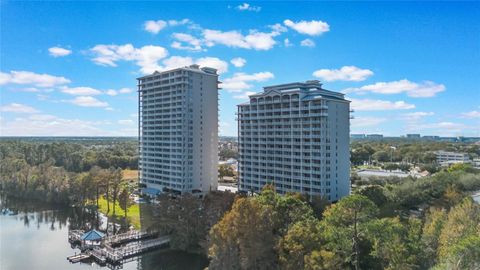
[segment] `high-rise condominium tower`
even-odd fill
[[[138,78],[139,106],[139,176],[140,182],[146,184],[147,188],[156,190],[160,192],[172,192],[178,194],[188,192],[201,194],[217,188],[218,144],[218,77],[216,69],[191,65],[192,66],[161,72],[155,72],[150,75]]]
[[[323,89],[319,81],[308,81],[304,83],[299,82],[265,87],[262,93],[249,96],[250,102],[238,105],[239,167],[240,190],[258,192],[265,184],[270,183],[274,184],[276,191],[283,194],[287,192],[297,192],[309,195],[322,195],[333,202],[350,193],[349,132],[349,122],[350,116],[349,101],[344,99],[343,94]]]

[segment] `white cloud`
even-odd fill
[[[105,91],[105,94],[112,96],[114,96],[118,95],[118,92],[116,90],[112,89],[109,89]]]
[[[181,33],[175,33],[171,36],[178,41],[176,41],[172,42],[171,47],[173,48],[181,50],[197,51],[201,51],[202,50],[201,46],[202,42],[201,40],[189,34]],[[182,42],[188,44],[187,46],[183,45]]]
[[[165,70],[177,68],[191,65],[194,63],[192,58],[190,57],[174,56],[172,56],[162,61],[163,67]]]
[[[212,57],[203,57],[196,60],[195,63],[201,66],[202,67],[211,67],[217,69],[218,73],[220,74],[224,73],[228,71],[228,63],[218,58]]]
[[[249,96],[257,93],[255,92],[248,91],[241,93],[233,96],[233,98],[238,99],[249,99]]]
[[[182,20],[167,20],[169,21],[159,20],[155,21],[153,20],[149,20],[144,23],[144,30],[154,34],[158,34],[161,30],[168,26],[173,26],[182,25],[190,23],[190,19],[184,19]]]
[[[22,113],[28,113],[28,114],[32,113],[36,113],[39,111],[34,108],[27,105],[25,105],[17,103],[10,103],[12,104],[5,105],[0,107],[0,111],[3,112]]]
[[[38,74],[33,72],[25,71],[10,71],[10,73],[6,73],[0,72],[0,85],[9,84],[15,84],[32,85],[36,87],[50,87],[67,84],[72,82],[64,77],[54,76],[47,74]]]
[[[239,73],[235,73],[232,77],[224,79],[222,84],[220,86],[221,88],[226,90],[230,92],[239,92],[249,89],[253,87],[249,82],[260,82],[268,80],[274,78],[274,74],[270,72],[260,72],[252,74]]]
[[[288,19],[284,21],[284,24],[289,27],[302,34],[310,35],[312,36],[316,36],[321,34],[330,30],[328,23],[321,21],[311,20],[313,21],[307,21],[303,20],[298,22],[294,22]]]
[[[401,118],[409,122],[415,122],[420,120],[425,117],[434,115],[434,112],[411,112],[413,113],[408,113],[402,114]]]
[[[33,114],[28,117],[29,120],[36,121],[51,121],[55,119],[56,119],[56,117],[52,115],[46,114]]]
[[[218,58],[212,57],[205,57],[194,60],[191,57],[173,56],[162,61],[163,67],[159,70],[165,70],[177,68],[187,66],[194,64],[198,64],[202,67],[211,67],[217,69],[219,74],[224,73],[228,71],[228,63]]]
[[[34,87],[26,87],[28,88],[23,88],[15,89],[13,90],[19,92],[23,92],[36,93],[41,92],[40,90]]]
[[[236,58],[232,58],[230,62],[236,67],[242,67],[246,64],[246,60],[244,58],[238,57]]]
[[[386,118],[372,117],[355,117],[355,118],[351,120],[352,127],[354,128],[363,127],[367,127],[379,125],[387,120]]]
[[[450,122],[444,121],[446,122],[441,122],[429,124],[426,124],[422,125],[422,129],[444,129],[452,131],[462,131],[462,130],[467,128],[466,124]]]
[[[49,96],[47,95],[41,94],[37,94],[37,99],[39,100],[43,100],[41,101],[45,100],[48,100],[49,98]]]
[[[359,111],[372,111],[395,110],[403,110],[414,109],[415,105],[407,103],[403,101],[395,101],[395,102],[383,100],[360,99],[351,99],[351,105],[352,109]]]
[[[250,11],[259,12],[261,9],[261,7],[257,6],[251,6],[251,5],[247,3],[244,3],[236,7],[238,10],[243,11]]]
[[[339,69],[321,69],[313,72],[313,76],[329,82],[330,81],[362,81],[373,75],[373,71],[366,69],[362,69],[355,66],[344,66]]]
[[[89,95],[98,95],[102,93],[101,91],[90,87],[62,87],[60,88],[61,92],[72,95],[88,96]]]
[[[268,50],[272,48],[277,42],[272,38],[280,34],[279,32],[274,30],[268,33],[266,32],[261,32],[254,30],[250,30],[249,34],[245,36],[237,31],[228,31],[224,32],[217,30],[206,29],[202,32],[205,44],[209,47],[211,47],[217,44],[221,44],[229,47],[249,49],[262,50]]]
[[[118,124],[125,125],[130,125],[134,124],[134,121],[130,119],[124,119],[122,120],[118,120]]]
[[[109,131],[98,128],[104,126],[105,121],[88,121],[77,119],[67,119],[45,114],[34,114],[24,118],[19,118],[9,121],[0,118],[0,124],[3,136],[105,136],[136,135],[136,132],[123,133],[120,131]]]
[[[58,47],[52,47],[48,49],[50,55],[54,57],[61,57],[69,55],[73,52],[72,51],[64,48]]]
[[[119,93],[124,94],[132,93],[133,91],[132,89],[128,88],[122,88],[118,90]]]
[[[480,129],[478,125],[469,125],[462,123],[447,121],[440,121],[442,122],[430,123],[423,123],[420,125],[411,125],[407,128],[416,132],[420,130],[430,134],[434,134],[442,136],[478,136]]]
[[[315,47],[315,42],[312,40],[307,38],[307,39],[302,40],[300,44],[301,46],[308,47]]]
[[[152,21],[154,20],[149,20],[144,23],[144,30],[145,30],[151,33],[156,34],[158,33],[167,26],[167,22],[162,20]]]
[[[141,72],[145,74],[153,73],[155,70],[159,70],[162,68],[157,63],[168,55],[168,51],[164,47],[149,45],[140,48],[136,48],[131,44],[126,44],[124,45],[97,45],[89,50],[96,56],[91,60],[98,65],[111,66],[117,66],[117,62],[122,60],[125,61],[134,61],[137,65],[141,67]]]
[[[183,19],[181,20],[168,20],[168,25],[171,26],[183,25],[187,24],[191,24],[192,22],[188,19]]]
[[[475,110],[473,111],[462,113],[462,117],[467,118],[480,118],[480,111],[477,111]]]
[[[284,45],[285,47],[289,47],[293,46],[293,45],[288,38],[285,38],[284,41]]]
[[[278,23],[277,23],[273,25],[269,25],[270,28],[272,29],[274,33],[278,33],[279,34],[283,32],[287,32],[288,30],[288,28]]]
[[[406,79],[401,80],[389,82],[379,82],[374,84],[368,85],[363,86],[359,88],[349,88],[342,91],[345,93],[356,93],[363,94],[369,92],[381,94],[393,94],[406,93],[408,96],[413,97],[421,98],[422,97],[432,97],[446,89],[443,84],[438,84],[434,82],[430,81],[426,81],[419,83],[412,82]]]
[[[109,106],[107,102],[104,102],[97,99],[93,97],[89,96],[80,96],[70,100],[66,100],[66,102],[69,102],[76,105],[84,107],[107,107]]]

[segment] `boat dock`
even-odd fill
[[[87,248],[83,247],[83,252],[67,257],[67,260],[73,263],[94,259],[99,265],[105,265],[108,263],[114,265],[122,264],[125,259],[133,257],[150,250],[156,249],[169,246],[170,240],[170,236],[162,236],[158,237],[158,233],[146,232],[140,232],[132,231],[126,233],[105,237],[100,244],[91,246]],[[69,241],[72,243],[76,243],[81,242],[83,231],[71,231],[69,234]]]

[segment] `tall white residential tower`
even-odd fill
[[[270,183],[274,184],[276,191],[282,194],[289,192],[297,192],[309,195],[323,195],[333,202],[350,193],[349,128],[349,122],[350,116],[349,101],[344,99],[343,94],[323,89],[319,81],[314,80],[303,83],[299,82],[265,87],[262,93],[249,96],[250,102],[238,105],[239,169],[239,190],[258,192],[265,184]]]
[[[196,65],[162,72],[155,72],[150,75],[138,78],[139,126],[139,182],[146,185],[149,191],[162,192],[172,192],[178,194],[188,192],[201,194],[217,188],[218,144],[218,77],[216,69],[206,67],[200,68]]]

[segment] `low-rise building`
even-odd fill
[[[365,136],[367,137],[365,138],[375,140],[379,140],[383,139],[383,135],[381,134],[369,134]]]
[[[473,167],[477,169],[480,169],[480,158],[475,158],[474,160],[473,158],[472,165]]]
[[[441,165],[442,166],[447,166],[458,163],[469,163],[470,161],[468,154],[464,153],[450,152],[440,150],[442,151],[437,151],[435,152],[437,163]]]

